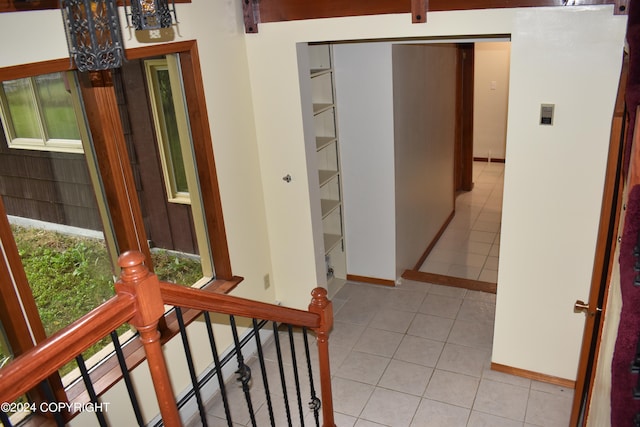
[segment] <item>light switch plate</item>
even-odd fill
[[[540,114],[540,118],[539,125],[546,125],[553,126],[554,116],[555,104],[541,104]]]

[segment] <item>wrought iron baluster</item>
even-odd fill
[[[179,326],[181,336],[191,380],[193,387],[201,421],[203,426],[208,426],[207,421],[206,413],[202,399],[191,351],[186,332],[182,311],[179,307],[175,307],[175,310]]]
[[[81,375],[88,393],[90,397],[90,401],[97,406],[99,403],[98,397],[96,393],[85,363],[83,356],[81,354],[76,357],[76,361],[81,372]],[[107,427],[107,423],[102,410],[96,410],[94,412],[99,423],[100,427]]]
[[[319,411],[321,407],[321,400],[317,397],[314,384],[313,375],[312,365],[310,355],[308,337],[308,332],[306,327],[302,328],[304,343],[309,378],[310,388],[311,401],[309,403],[309,408],[313,411],[315,420],[316,427],[319,427]]]
[[[290,410],[288,398],[287,387],[285,375],[284,368],[282,360],[282,352],[281,350],[277,322],[273,322],[274,337],[274,341],[276,348],[277,358],[278,364],[282,387],[283,393],[284,403],[289,427],[292,427],[292,423]]]
[[[52,403],[57,401],[51,386],[47,380],[45,380],[40,383],[40,388],[43,394],[47,401]],[[52,414],[56,423],[57,427],[65,427],[65,422],[61,412],[59,411],[53,411]]]
[[[121,345],[116,331],[112,331],[111,336],[114,346],[116,354],[127,390],[134,414],[137,422],[140,427],[144,426],[144,423],[141,412],[139,402],[132,383],[130,373],[128,369]]]
[[[237,354],[236,354],[238,365],[238,369],[235,374],[238,374],[238,381],[241,382],[243,391],[244,392],[251,421],[253,426],[256,427],[256,420],[251,398],[249,385],[251,378],[251,371],[248,365],[245,364],[242,352],[234,315],[229,315],[235,347]]]
[[[0,410],[0,422],[6,427],[11,427],[13,426],[8,416],[4,411]]]
[[[205,321],[214,363],[217,377],[226,417],[228,427],[233,427],[229,404],[226,392],[226,387],[224,383],[224,379],[222,376],[222,367],[214,337],[210,314],[208,312],[204,312]]]
[[[252,320],[253,325],[253,329],[257,347],[258,357],[260,365],[267,404],[271,426],[275,426],[275,422],[272,403],[270,393],[266,369],[258,324],[256,319],[254,317]]]
[[[293,329],[292,325],[288,324],[287,323],[287,327],[289,338],[290,349],[291,353],[296,393],[297,400],[301,426],[304,427],[304,415],[302,403],[301,392],[299,377],[297,366],[296,352],[295,347]]]

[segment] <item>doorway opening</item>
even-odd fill
[[[510,50],[510,41],[473,42],[472,54],[473,59],[471,84],[458,85],[458,98],[464,104],[473,104],[472,121],[469,131],[465,122],[457,127],[472,134],[469,150],[472,154],[466,163],[472,165],[468,186],[460,185],[460,172],[456,172],[456,191],[453,212],[431,242],[427,242],[427,248],[414,267],[404,273],[402,277],[439,284],[464,287],[492,292],[497,291],[502,205],[502,194],[504,179]]]

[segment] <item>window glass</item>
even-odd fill
[[[16,86],[24,89],[35,84],[39,106],[57,137],[81,139],[87,144],[84,152],[60,152],[54,156],[40,150],[15,150],[4,137],[8,132],[0,132],[0,192],[8,217],[24,271],[46,333],[49,336],[81,317],[114,295],[115,255],[115,239],[110,230],[110,223],[94,156],[83,154],[93,152],[87,136],[80,138],[80,128],[84,129],[84,117],[76,118],[74,102],[80,105],[74,78],[70,75],[70,85],[66,85],[60,73],[35,78],[18,80]],[[103,347],[102,343],[84,354],[88,358]],[[61,369],[62,376],[72,371],[75,365],[69,364]],[[12,109],[12,119],[21,115],[20,109]],[[19,116],[23,121],[36,120],[32,115]]]
[[[3,82],[3,87],[7,106],[9,111],[7,119],[7,122],[11,122],[13,129],[13,135],[11,139],[16,138],[24,138],[41,139],[41,134],[38,117],[32,92],[33,93],[30,79],[21,79]]]
[[[170,166],[173,184],[176,193],[189,193],[180,142],[180,138],[170,78],[169,69],[156,68],[155,81],[159,94],[160,102],[162,106],[161,114],[159,118],[164,125],[165,133],[164,138],[165,150]]]
[[[61,73],[56,73],[35,77],[36,90],[43,116],[46,131],[48,139],[59,139],[80,140],[80,135],[77,123],[70,90]]]
[[[0,114],[5,124],[5,137],[10,148],[31,149],[51,151],[74,152],[82,153],[82,144],[80,132],[76,119],[76,109],[74,105],[70,86],[66,73],[53,73],[35,77],[6,81],[2,83],[0,94]]]

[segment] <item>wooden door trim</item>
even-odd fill
[[[473,152],[474,76],[474,57],[475,47],[474,43],[461,43],[457,44],[458,52],[456,107],[456,130],[454,154],[454,191],[471,191],[473,187]]]
[[[601,340],[609,286],[614,260],[621,209],[624,177],[622,170],[625,129],[625,107],[624,103],[625,89],[628,72],[628,59],[625,54],[623,62],[612,123],[601,211],[589,298],[589,310],[586,319],[580,356],[570,423],[571,426],[584,425],[588,414],[588,406],[590,402]],[[587,406],[583,408],[583,401]]]

